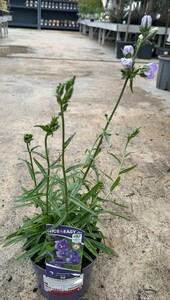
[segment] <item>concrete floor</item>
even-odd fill
[[[16,211],[13,207],[12,197],[19,194],[21,183],[26,182],[27,178],[25,169],[19,158],[25,158],[24,147],[22,139],[25,132],[35,132],[34,140],[39,143],[43,140],[41,135],[34,125],[49,122],[50,118],[57,109],[55,101],[55,87],[60,82],[76,75],[76,81],[74,95],[70,104],[67,116],[67,135],[77,132],[67,160],[71,161],[72,157],[80,158],[91,144],[105,122],[104,114],[110,112],[120,92],[122,85],[119,61],[115,57],[114,47],[98,45],[97,41],[73,32],[24,30],[25,29],[9,29],[9,37],[0,40],[0,72],[1,76],[0,87],[0,102],[1,188],[0,235],[2,240],[9,233],[20,225],[23,217],[31,215],[33,211],[20,209]],[[102,217],[100,227],[107,238],[107,243],[115,248],[119,256],[111,257],[101,254],[94,268],[91,285],[87,293],[83,296],[82,300],[170,300],[170,222],[169,191],[170,161],[169,154],[170,136],[169,127],[170,123],[169,116],[170,92],[156,89],[156,78],[150,81],[138,77],[135,81],[134,95],[127,89],[114,119],[110,127],[112,133],[111,142],[114,153],[120,153],[127,135],[133,127],[141,127],[141,133],[133,142],[129,149],[132,154],[129,159],[130,164],[138,163],[138,167],[122,179],[122,183],[115,192],[114,199],[129,207],[122,213],[129,217],[130,221]],[[17,263],[15,259],[20,252],[21,244],[8,248],[0,248],[1,263],[0,300],[40,300],[44,299],[38,291],[34,272],[29,261]],[[113,168],[113,163],[106,155],[108,145],[104,145],[104,154],[100,156],[98,163],[110,173]],[[9,46],[16,46],[14,53],[10,53]],[[138,64],[146,63],[139,60]],[[53,150],[55,145],[51,143]]]

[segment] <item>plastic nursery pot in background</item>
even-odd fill
[[[158,48],[157,53],[158,56],[163,55],[170,55],[170,48],[168,48],[164,47],[166,48],[161,47],[163,48]]]
[[[126,42],[119,40],[121,41],[117,41],[116,44],[116,57],[119,59],[123,57],[124,57],[122,50],[124,47],[124,46],[129,45],[130,45],[134,46],[134,42],[129,42],[131,41]]]
[[[170,91],[170,55],[161,55],[163,56],[158,56],[159,62],[159,66],[157,79],[157,83],[156,87],[163,90],[167,90]]]
[[[146,44],[142,46],[141,47],[138,52],[138,53],[137,57],[143,59],[151,59],[152,57],[152,53],[154,46],[152,44],[148,43],[149,44]]]
[[[87,290],[90,284],[90,280],[93,266],[94,266],[95,260],[94,261],[84,268],[83,269],[82,274],[84,275],[83,282],[83,286],[75,292],[73,293],[67,294],[63,292],[63,295],[59,294],[53,294],[46,291],[45,292],[44,285],[44,281],[43,277],[45,274],[45,269],[42,268],[36,264],[32,261],[31,261],[35,271],[37,277],[38,285],[40,291],[43,296],[50,300],[76,300],[80,298]]]

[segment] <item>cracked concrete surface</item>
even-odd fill
[[[42,142],[42,136],[39,130],[33,128],[34,125],[48,122],[57,109],[55,101],[55,88],[57,84],[73,75],[77,75],[74,94],[67,115],[67,135],[77,132],[71,148],[71,153],[66,160],[71,161],[73,157],[80,158],[88,146],[89,147],[105,121],[104,114],[110,112],[122,86],[119,62],[115,58],[115,53],[112,47],[98,45],[96,40],[91,40],[78,33],[54,31],[41,31],[18,29],[9,29],[9,37],[0,41],[0,47],[17,46],[29,47],[28,53],[15,53],[0,57],[0,72],[1,76],[0,87],[0,117],[1,169],[1,209],[0,214],[1,234],[1,240],[21,223],[23,217],[33,212],[22,209],[16,211],[13,207],[12,197],[20,192],[20,184],[28,180],[25,169],[18,158],[24,158],[23,134],[34,130],[35,134],[34,141]],[[123,178],[122,183],[115,192],[114,199],[128,207],[122,213],[129,218],[129,221],[113,218],[101,218],[100,228],[107,237],[107,244],[115,247],[119,257],[111,257],[101,254],[94,268],[90,288],[81,300],[170,300],[170,208],[169,187],[170,167],[169,148],[170,150],[169,113],[170,93],[156,89],[156,79],[151,81],[138,78],[135,80],[134,95],[127,89],[114,119],[110,127],[112,135],[110,140],[114,153],[120,153],[128,133],[135,127],[141,127],[141,131],[138,137],[134,139],[129,149],[132,154],[129,158],[129,164],[138,163],[138,167]],[[39,293],[34,272],[29,261],[18,262],[14,259],[20,252],[21,244],[7,248],[0,248],[1,262],[0,300],[40,300],[45,298]],[[109,146],[104,144],[105,152],[98,158],[98,163],[110,172],[116,167],[106,154]],[[50,145],[55,148],[55,141]]]

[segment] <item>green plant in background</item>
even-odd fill
[[[121,92],[109,116],[106,116],[106,123],[100,134],[97,137],[91,149],[86,150],[86,157],[81,163],[73,163],[67,166],[67,153],[71,142],[75,134],[66,139],[66,131],[65,116],[73,91],[75,80],[75,76],[64,83],[60,83],[56,89],[56,98],[59,109],[59,112],[51,120],[49,124],[35,126],[44,131],[44,151],[40,152],[38,146],[32,146],[33,140],[33,135],[29,133],[24,136],[24,140],[27,149],[29,160],[24,160],[28,169],[32,183],[32,188],[22,187],[22,194],[15,198],[16,208],[26,208],[30,206],[36,207],[36,212],[34,216],[23,220],[23,224],[15,232],[11,234],[5,239],[4,246],[8,246],[23,241],[23,254],[18,258],[32,258],[36,263],[44,260],[48,243],[46,239],[46,224],[53,224],[51,229],[61,225],[66,225],[76,227],[85,231],[85,244],[84,257],[91,261],[98,256],[99,250],[109,254],[114,254],[114,249],[110,248],[105,245],[105,238],[98,227],[101,215],[109,214],[114,217],[124,217],[118,213],[116,207],[123,208],[124,206],[113,200],[113,194],[116,187],[120,184],[122,176],[135,168],[137,164],[125,166],[125,162],[128,158],[127,148],[132,139],[136,137],[139,132],[139,128],[133,130],[127,137],[121,156],[114,153],[109,153],[110,157],[118,163],[117,173],[114,177],[103,170],[100,170],[97,165],[97,158],[103,149],[102,145],[104,140],[108,141],[110,135],[109,126],[118,107],[128,83],[133,92],[133,80],[138,75],[147,78],[153,78],[155,72],[157,68],[154,62],[147,64],[142,67],[136,67],[135,62],[138,50],[145,41],[156,34],[156,29],[151,29],[151,16],[145,16],[142,20],[140,29],[141,33],[136,44],[135,50],[132,46],[125,46],[123,50],[124,57],[121,61],[123,67],[122,74],[124,82]],[[49,140],[56,132],[61,133],[61,150],[55,161],[51,160],[51,154],[49,150]],[[108,182],[102,179],[102,176],[106,176]],[[109,204],[109,208],[104,208],[105,204]],[[58,130],[60,126],[61,131]]]
[[[103,11],[104,13],[104,10],[103,5],[101,0],[79,0],[78,5],[78,14],[80,17],[84,17],[88,15],[93,15],[98,14],[98,15],[102,13]]]
[[[0,11],[4,12],[8,12],[7,1],[3,0],[0,0]]]

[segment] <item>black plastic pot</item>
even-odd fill
[[[41,294],[50,300],[76,300],[78,299],[85,293],[89,286],[90,282],[91,275],[93,266],[95,262],[95,259],[94,261],[87,266],[88,267],[83,268],[84,279],[82,288],[74,293],[73,294],[65,295],[59,295],[51,294],[44,289],[44,284],[43,275],[45,275],[45,269],[42,268],[36,264],[32,261],[33,267],[34,267],[38,282],[38,284]]]
[[[134,46],[134,42],[129,41],[127,42],[121,41],[117,41],[116,46],[116,57],[119,59],[123,57],[124,57],[122,50],[124,47],[124,46],[129,45],[130,45]]]
[[[163,48],[158,48],[157,53],[158,57],[160,55],[170,55],[170,47],[168,48],[164,47],[166,48],[161,47]]]
[[[156,87],[163,90],[167,90],[170,91],[170,55],[163,55],[158,57],[159,61],[159,66],[157,79],[157,83]]]
[[[151,44],[146,44],[142,46],[141,46],[138,52],[138,53],[137,57],[143,59],[151,59],[152,57],[152,53],[154,46]]]

